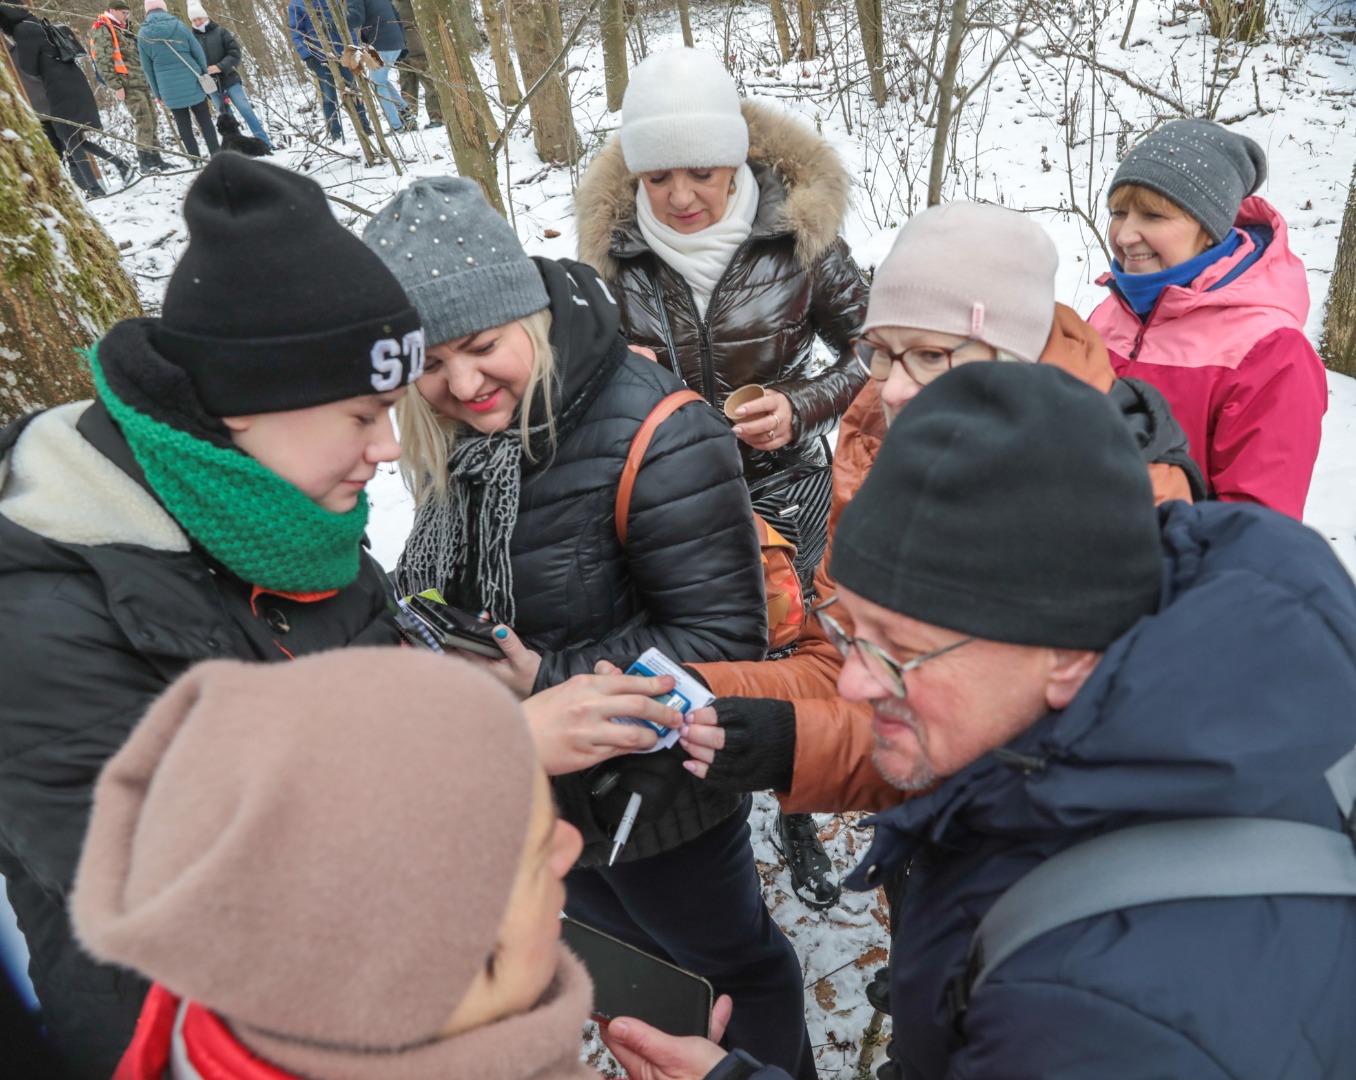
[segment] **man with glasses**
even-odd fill
[[[1105,1080],[1356,1076],[1356,885],[1356,811],[1356,587],[1323,538],[1281,514],[1251,505],[1173,501],[1157,508],[1140,449],[1106,396],[1047,366],[974,362],[927,385],[887,433],[872,471],[839,520],[832,559],[839,601],[820,615],[845,656],[837,684],[843,698],[869,710],[877,770],[908,799],[875,818],[876,840],[845,886],[865,891],[908,867],[889,969],[893,1028],[903,1074],[913,1080]],[[1183,822],[1214,840],[1241,824],[1249,837],[1302,834],[1314,863],[1290,861],[1282,842],[1227,855],[1212,843],[1189,855],[1181,833],[1079,871],[1012,906],[1011,888],[1038,867],[1095,839],[1102,845],[1123,829]],[[612,1022],[605,1039],[628,1074],[777,1080],[784,1074],[700,1040],[677,1040],[629,1018]],[[977,927],[1003,897],[1014,950],[971,951]],[[1203,863],[1216,875],[1203,892],[1182,887]],[[1346,882],[1318,881],[1319,864],[1340,867]]]

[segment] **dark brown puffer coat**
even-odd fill
[[[704,321],[698,314],[687,282],[649,249],[636,222],[635,199],[638,178],[626,169],[618,137],[612,138],[588,169],[576,195],[580,259],[598,269],[622,308],[622,332],[633,343],[653,348],[660,359],[718,409],[732,390],[753,382],[784,392],[793,406],[795,437],[788,451],[817,461],[823,458],[814,438],[830,431],[865,381],[850,353],[849,341],[861,331],[869,290],[839,233],[848,204],[851,179],[829,144],[793,118],[771,107],[745,101],[743,111],[750,134],[749,163],[760,187],[759,207],[751,235],[739,249],[713,292]],[[741,445],[749,480],[779,471],[774,455]],[[816,375],[813,348],[816,335],[826,343],[836,360]]]

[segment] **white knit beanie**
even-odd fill
[[[200,0],[188,0],[186,8],[186,12],[190,22],[200,18],[206,19],[210,18],[206,12]]]
[[[627,170],[635,174],[679,168],[737,167],[746,161],[749,147],[748,128],[742,114],[738,89],[717,56],[689,47],[650,55],[633,69],[623,100],[620,139]]]
[[[996,205],[959,201],[927,208],[908,220],[874,274],[863,333],[880,325],[928,330],[975,339],[1025,361],[1037,361],[1049,338],[1055,311],[1054,279],[1059,260],[1054,243],[1040,225],[1023,214]]]

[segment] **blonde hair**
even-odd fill
[[[403,480],[419,506],[431,498],[445,498],[448,490],[448,460],[462,425],[436,411],[420,394],[416,383],[395,407],[401,447],[400,468]],[[549,338],[552,321],[551,310],[547,308],[516,320],[527,336],[534,354],[528,379],[519,408],[524,457],[535,462],[528,438],[534,402],[541,395],[550,444],[555,447],[555,425],[552,395],[556,360]]]
[[[1134,211],[1145,214],[1180,215],[1191,217],[1190,213],[1167,197],[1158,192],[1138,184],[1128,183],[1119,186],[1109,195],[1107,201],[1108,209],[1114,212],[1123,212]]]

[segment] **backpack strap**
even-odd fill
[[[633,438],[618,485],[615,502],[614,516],[616,533],[624,548],[627,541],[630,498],[641,464],[656,429],[670,415],[686,404],[705,400],[701,395],[690,389],[684,389],[669,394],[654,407],[643,422]]]
[[[1257,818],[1223,818],[1168,821],[1117,830],[1078,844],[1046,860],[1011,886],[988,911],[971,939],[965,971],[947,986],[947,1005],[958,1031],[971,996],[1006,959],[1036,938],[1067,924],[1113,911],[1176,900],[1276,895],[1356,896],[1356,836],[1351,819],[1356,792],[1356,750],[1352,750],[1325,775],[1340,805],[1346,832],[1303,823]]]

